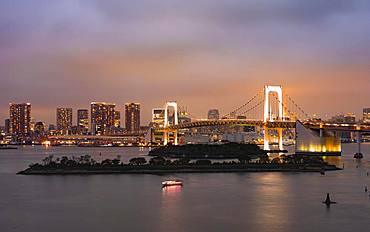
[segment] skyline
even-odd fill
[[[4,19],[0,25],[0,71],[2,83],[0,87],[0,118],[2,123],[9,113],[8,102],[32,102],[32,116],[38,121],[55,122],[55,111],[56,107],[89,108],[89,103],[95,101],[115,102],[122,113],[125,102],[140,102],[142,106],[142,122],[149,122],[152,108],[163,106],[166,100],[176,100],[181,106],[186,106],[193,115],[205,117],[209,108],[218,108],[223,114],[230,111],[250,98],[266,84],[282,85],[287,93],[310,114],[316,113],[322,117],[339,113],[354,112],[359,118],[363,108],[369,107],[370,93],[369,89],[370,27],[370,3],[366,1],[321,1],[297,2],[292,0],[264,1],[201,1],[194,2],[170,1],[147,1],[136,3],[125,1],[67,1],[59,2],[37,1],[17,3],[6,1],[0,2],[0,12]]]

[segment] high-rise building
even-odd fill
[[[10,130],[11,126],[10,119],[5,119],[5,124],[4,131],[6,134],[10,134]]]
[[[91,128],[92,134],[97,135],[101,135],[110,134],[111,130],[114,126],[115,104],[111,103],[99,102],[92,102],[91,105]]]
[[[114,114],[114,127],[116,128],[120,128],[121,126],[121,120],[120,111],[115,111]]]
[[[87,131],[89,127],[89,116],[88,109],[78,109],[77,112],[77,126],[82,129],[85,129]]]
[[[154,108],[152,111],[152,126],[155,127],[164,127],[164,121],[165,113],[165,109],[163,108]]]
[[[66,135],[71,133],[72,123],[72,108],[57,108],[56,115],[56,121],[58,133],[63,134],[61,135]]]
[[[125,106],[125,126],[127,131],[130,132],[138,132],[140,129],[140,104],[138,103],[126,103]]]
[[[29,103],[25,103],[17,104],[11,103],[9,104],[10,108],[10,131],[12,135],[13,140],[17,142],[23,142],[29,137],[31,130],[30,132],[31,112],[31,104]]]
[[[356,123],[356,119],[355,114],[351,113],[347,113],[344,117],[344,122],[348,124],[352,124]]]
[[[211,120],[218,120],[220,117],[219,110],[217,109],[210,109],[208,112],[208,119]]]
[[[363,111],[363,123],[368,124],[370,124],[370,108],[364,108]]]
[[[40,144],[45,138],[46,134],[45,125],[44,123],[40,121],[41,122],[36,122],[35,124],[33,136],[35,142]]]

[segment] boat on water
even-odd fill
[[[355,153],[354,156],[355,159],[362,159],[363,158],[363,154],[359,152],[357,153]]]
[[[183,182],[180,180],[165,180],[167,181],[163,181],[162,184],[162,188],[172,186],[183,186]]]

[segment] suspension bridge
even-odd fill
[[[276,86],[266,85],[263,89],[259,91],[251,98],[243,104],[237,107],[220,118],[216,120],[202,119],[193,116],[190,122],[179,122],[178,111],[178,106],[177,102],[166,102],[164,109],[164,124],[162,128],[156,127],[152,129],[163,131],[163,141],[164,145],[169,144],[171,134],[174,145],[178,144],[177,134],[178,130],[196,128],[218,126],[239,125],[261,127],[264,131],[264,149],[269,151],[269,130],[275,130],[278,134],[278,141],[279,149],[283,150],[283,129],[295,129],[297,120],[302,122],[306,127],[322,131],[324,130],[337,131],[357,131],[360,140],[361,132],[370,132],[370,125],[347,124],[325,123],[313,120],[314,118],[295,102],[291,96],[283,92],[282,86]],[[169,112],[172,108],[172,117]]]

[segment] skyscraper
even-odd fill
[[[111,133],[111,130],[114,126],[115,104],[111,103],[99,102],[92,102],[91,105],[91,130],[94,135],[103,135]]]
[[[127,131],[130,132],[138,132],[140,129],[140,104],[138,103],[126,103],[125,106],[125,126]]]
[[[165,108],[155,108],[153,109],[152,110],[152,125],[155,127],[164,127]]]
[[[370,108],[364,108],[363,111],[363,123],[368,124],[370,124]]]
[[[10,120],[11,119],[5,119],[5,128],[4,129],[6,134],[10,134],[11,125]]]
[[[17,142],[24,142],[26,139],[30,134],[31,111],[31,104],[29,103],[25,103],[17,104],[11,103],[9,104],[10,108],[10,131],[12,135],[13,140]]]
[[[87,109],[78,109],[77,112],[77,125],[79,129],[79,131],[83,133],[87,133],[87,132],[89,128],[89,114]]]
[[[70,134],[72,126],[72,108],[57,108],[56,119],[58,133],[65,135]]]
[[[210,109],[208,112],[208,119],[211,120],[218,120],[220,116],[219,114],[219,110],[217,109]]]
[[[114,114],[114,126],[115,128],[119,128],[121,127],[121,123],[120,119],[121,121],[120,111],[115,111]]]

